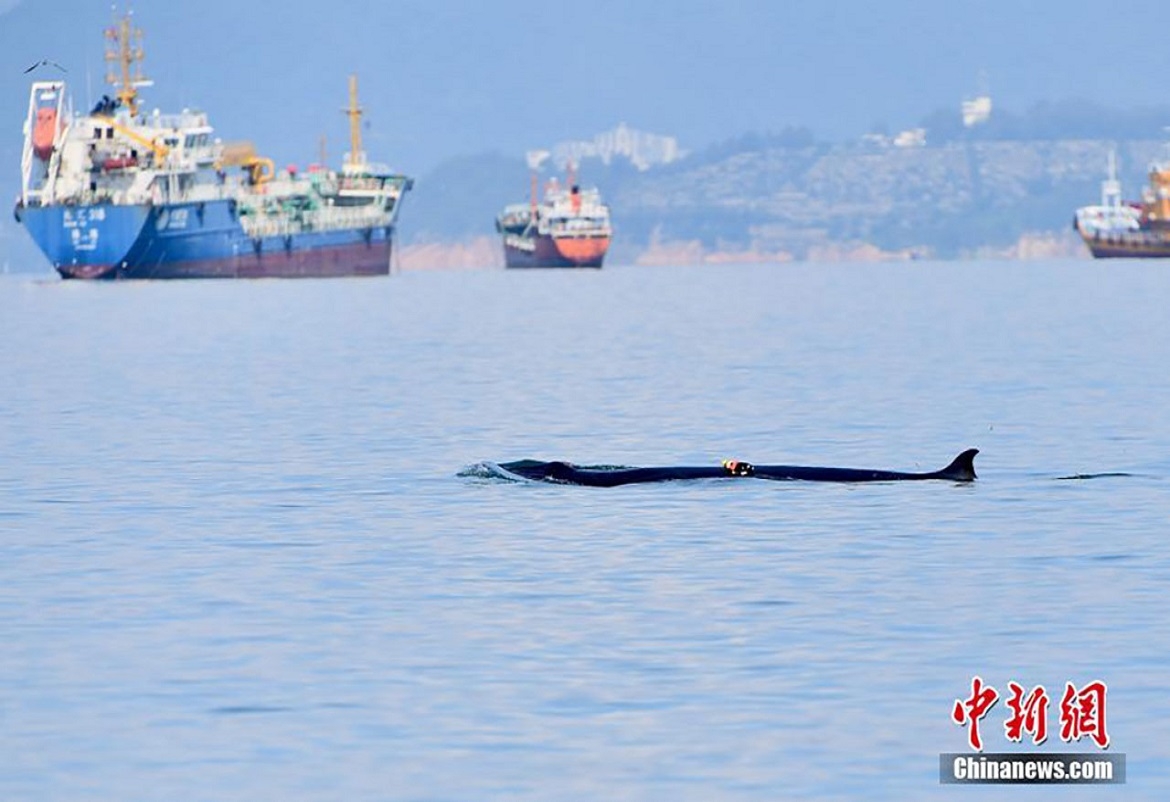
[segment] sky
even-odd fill
[[[421,180],[449,159],[488,152],[513,157],[570,139],[588,139],[623,122],[637,129],[674,136],[690,152],[749,133],[778,132],[789,126],[809,127],[822,140],[849,141],[868,131],[909,129],[940,108],[953,110],[985,85],[997,108],[1020,113],[1041,102],[1083,100],[1114,108],[1165,107],[1170,98],[1163,31],[1170,29],[1170,3],[1132,0],[1115,12],[1095,0],[669,0],[578,0],[548,3],[450,0],[137,0],[131,4],[136,24],[144,31],[144,73],[156,83],[142,92],[145,109],[201,108],[224,141],[249,140],[280,166],[318,162],[322,135],[329,164],[338,165],[349,141],[344,114],[349,74],[359,76],[368,157]],[[0,122],[0,204],[18,195],[22,124],[28,103],[29,65],[47,58],[63,64],[78,108],[88,106],[106,92],[103,31],[113,23],[113,0],[0,0]],[[8,212],[0,209],[0,269],[40,258]],[[46,79],[62,75],[48,66],[31,74]]]
[[[581,0],[558,3],[439,0],[200,0],[136,0],[132,10],[146,37],[144,70],[156,85],[144,92],[147,108],[203,108],[224,140],[249,139],[280,164],[314,161],[324,134],[331,162],[339,161],[345,142],[346,75],[356,72],[367,117],[366,148],[371,157],[417,177],[454,156],[491,151],[520,156],[525,150],[598,133],[623,121],[636,128],[676,136],[689,151],[749,132],[778,131],[789,125],[807,126],[823,138],[848,140],[880,124],[893,131],[912,126],[938,108],[955,108],[978,89],[982,74],[997,106],[1021,112],[1036,102],[1076,98],[1122,108],[1159,105],[1168,99],[1164,32],[1170,19],[1170,3],[1131,0],[1119,14],[1089,0],[919,0],[784,2],[773,0]],[[27,65],[46,57],[65,65],[79,106],[105,92],[102,30],[112,22],[111,0],[0,0],[0,113],[10,121],[0,139],[0,189],[8,191],[18,170],[21,122],[27,103]]]

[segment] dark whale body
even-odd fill
[[[580,467],[561,461],[546,462],[531,460],[523,460],[500,464],[504,470],[531,480],[599,487],[610,487],[629,484],[712,478],[752,478],[780,481],[790,480],[847,483],[919,480],[944,480],[956,482],[972,482],[976,477],[973,461],[979,450],[973,448],[963,452],[946,467],[935,472],[913,473],[883,470],[781,465],[750,465],[746,463],[728,463],[722,466],[684,466],[628,468],[600,468]]]

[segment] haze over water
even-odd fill
[[[1057,701],[1064,683],[1108,682],[1110,750],[1128,755],[1128,785],[1111,789],[1029,789],[1034,799],[1165,798],[1170,791],[1170,626],[1164,613],[1170,562],[1167,529],[1170,272],[1157,263],[955,263],[808,265],[405,274],[373,280],[86,284],[12,275],[0,281],[0,643],[0,799],[560,799],[1001,798],[1019,791],[940,787],[937,755],[967,748],[949,713],[976,673],[995,686],[1044,684]],[[724,459],[932,471],[969,446],[979,447],[978,482],[842,485],[731,480],[598,489],[494,481],[466,467],[527,457],[616,464],[715,464]],[[988,751],[1005,751],[1003,701],[983,721]],[[1051,711],[1049,751],[1097,751],[1091,744],[1062,745]]]

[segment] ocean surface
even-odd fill
[[[1170,790],[1170,266],[1162,262],[978,262],[646,268],[615,265],[600,271],[412,272],[378,279],[84,284],[25,274],[0,281],[0,800],[387,800],[1168,799]],[[1064,683],[1107,682],[1108,752],[1128,755],[1125,787],[961,788],[939,785],[939,753],[967,751],[967,731],[949,718],[977,674],[1003,697],[981,723],[986,751],[1102,751],[1086,738],[1068,745],[1057,736]],[[966,447],[978,447],[978,481],[842,485],[731,479],[601,489],[504,481],[490,464],[524,458],[621,465],[718,464],[719,459],[925,471],[941,468]],[[1008,681],[1049,693],[1048,743],[1011,745],[1004,736]]]

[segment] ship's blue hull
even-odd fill
[[[289,235],[250,237],[240,224],[234,200],[217,200],[165,205],[19,207],[16,214],[57,271],[65,278],[144,279],[280,277],[314,277],[388,274],[393,226],[301,232]]]

